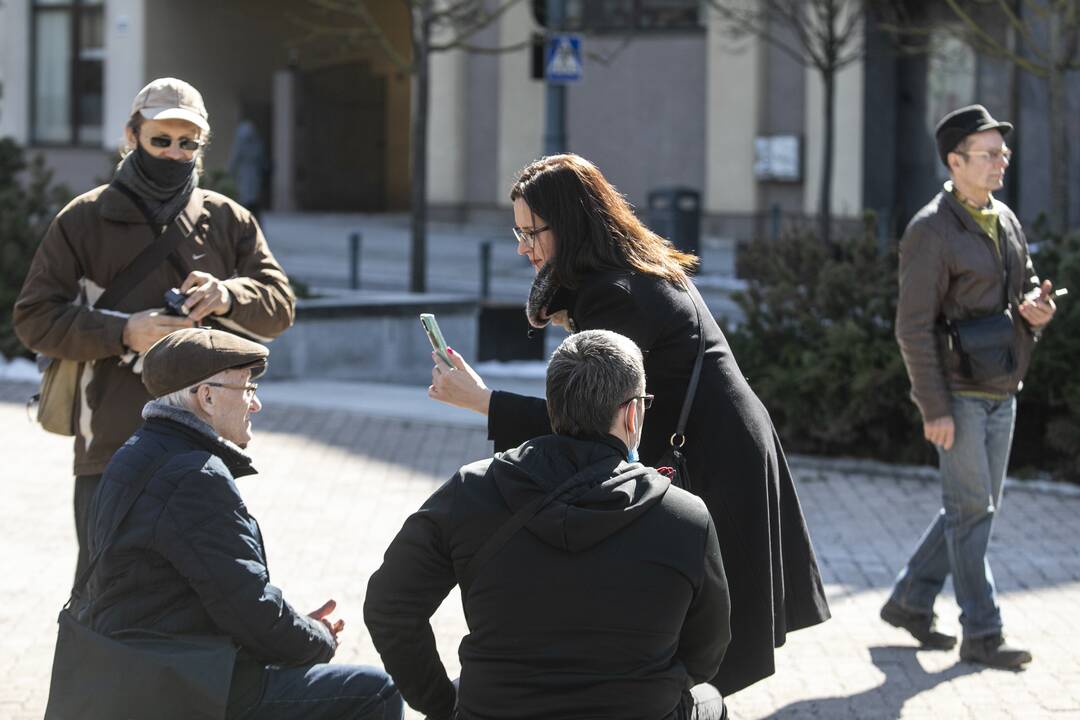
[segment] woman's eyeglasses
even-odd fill
[[[195,140],[188,138],[181,138],[176,140],[167,136],[154,136],[148,139],[151,145],[158,148],[170,148],[175,142],[181,150],[188,152],[194,152],[203,146],[203,141]]]
[[[526,229],[515,227],[512,228],[515,237],[518,242],[524,244],[530,251],[534,248],[537,236],[543,232],[549,230],[549,225],[531,229]]]

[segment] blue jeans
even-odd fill
[[[1015,395],[999,401],[973,397],[952,395],[952,412],[955,428],[954,444],[949,451],[938,448],[943,508],[924,534],[916,550],[898,577],[891,596],[892,601],[911,611],[930,613],[948,574],[952,573],[956,599],[961,611],[960,620],[965,636],[973,638],[1001,632],[1002,622],[992,574],[986,555],[995,514],[999,511],[1015,420],[1016,406]]]
[[[390,677],[377,667],[337,664],[316,664],[302,667],[267,667],[265,671],[265,685],[260,698],[254,705],[239,713],[229,712],[229,720],[402,720],[404,711],[403,700]]]

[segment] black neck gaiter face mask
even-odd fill
[[[135,152],[137,156],[136,160],[139,168],[148,180],[159,189],[163,191],[175,191],[181,188],[188,181],[195,169],[195,159],[188,161],[180,161],[162,157],[154,157],[143,148],[141,143],[137,143]]]

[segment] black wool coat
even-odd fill
[[[692,491],[704,500],[715,523],[730,589],[732,640],[713,684],[726,695],[775,673],[773,649],[784,644],[787,632],[821,623],[830,617],[819,571],[790,470],[768,412],[743,377],[722,332],[694,287],[686,290],[658,277],[624,270],[606,270],[587,274],[576,291],[559,290],[547,311],[567,310],[574,331],[605,328],[632,338],[643,351],[647,390],[656,397],[645,418],[639,453],[642,463],[653,466],[666,452],[682,406],[697,353],[699,333],[704,335],[705,351],[702,373],[687,424],[685,449]],[[551,433],[545,400],[496,390],[490,401],[488,427],[496,452],[517,446],[528,439]],[[695,313],[694,302],[700,310],[700,325]]]

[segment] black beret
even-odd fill
[[[210,328],[185,328],[171,333],[155,343],[143,356],[142,382],[152,396],[158,398],[203,381],[224,370],[252,367],[252,380],[264,372],[269,352],[265,346],[230,333]]]
[[[972,134],[992,129],[998,130],[1003,136],[1008,134],[1013,128],[1012,123],[996,121],[984,106],[976,104],[957,109],[947,114],[937,125],[935,134],[939,155],[943,163],[948,168],[947,155],[955,149],[963,139]]]

